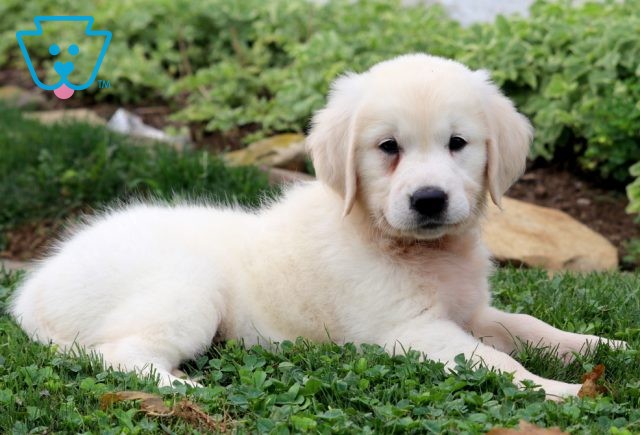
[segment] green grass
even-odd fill
[[[368,346],[358,349],[351,345],[313,344],[301,340],[282,343],[274,353],[261,347],[246,349],[234,341],[211,349],[208,354],[188,364],[185,369],[191,376],[200,377],[205,389],[159,389],[168,403],[187,396],[215,418],[225,418],[235,431],[283,433],[309,431],[326,433],[459,432],[479,433],[496,426],[515,426],[521,418],[542,426],[557,426],[575,433],[636,433],[640,431],[640,361],[637,350],[640,343],[638,316],[640,309],[640,276],[636,274],[559,275],[550,279],[541,271],[507,269],[499,271],[493,279],[497,305],[511,310],[531,313],[559,327],[574,331],[600,334],[629,341],[631,350],[613,351],[602,347],[564,367],[546,350],[524,349],[517,357],[532,371],[553,378],[575,382],[597,362],[606,365],[606,384],[611,395],[594,399],[572,399],[560,404],[545,401],[542,393],[533,390],[519,391],[513,386],[509,375],[499,375],[482,368],[473,370],[461,360],[458,374],[445,373],[441,364],[430,362],[420,363],[416,353],[391,357],[378,347]],[[31,342],[13,321],[3,314],[0,319],[0,432],[28,433],[61,432],[125,433],[166,432],[181,433],[194,430],[185,421],[147,416],[132,402],[120,403],[101,411],[98,400],[105,392],[129,389],[159,391],[152,382],[132,375],[105,369],[88,357],[70,357],[57,354],[54,349]],[[0,309],[4,307],[21,275],[0,272]]]
[[[180,152],[166,145],[134,142],[127,137],[110,132],[103,128],[80,123],[70,123],[45,126],[33,120],[25,119],[19,111],[0,106],[0,252],[3,247],[3,233],[32,222],[64,219],[81,211],[109,204],[116,200],[125,200],[129,197],[149,197],[161,199],[171,199],[186,196],[238,202],[254,206],[269,190],[266,175],[255,168],[230,168],[209,153],[192,151]]]

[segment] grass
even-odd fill
[[[636,433],[640,431],[640,361],[637,350],[640,343],[638,316],[640,309],[640,275],[615,273],[580,276],[568,274],[550,278],[542,271],[508,269],[499,271],[493,279],[497,305],[511,310],[531,313],[559,327],[578,332],[588,332],[628,340],[631,350],[612,351],[602,346],[565,367],[546,349],[524,348],[517,356],[530,370],[548,377],[575,382],[597,362],[606,365],[605,384],[611,393],[596,399],[571,399],[561,404],[545,401],[542,393],[533,390],[519,391],[514,387],[508,374],[497,374],[483,368],[473,369],[460,359],[458,374],[446,373],[440,363],[419,362],[417,353],[389,356],[380,347],[325,344],[314,344],[301,340],[281,343],[275,352],[258,346],[246,349],[234,340],[218,346],[184,368],[189,374],[200,378],[205,388],[163,388],[159,391],[168,403],[188,397],[216,419],[223,420],[237,432],[283,433],[308,431],[326,433],[466,432],[479,433],[496,426],[512,426],[525,419],[541,426],[558,426],[574,433]],[[2,314],[0,323],[0,432],[21,433],[68,432],[135,433],[158,432],[181,433],[195,430],[187,422],[177,419],[147,416],[132,402],[122,402],[104,410],[100,410],[99,399],[106,392],[130,389],[157,392],[158,388],[149,380],[104,368],[88,356],[72,357],[57,354],[53,348],[31,342],[8,316]],[[21,274],[0,272],[0,307],[5,308],[7,301]]]
[[[47,126],[23,117],[19,111],[0,106],[0,252],[6,242],[3,237],[8,231],[37,222],[62,220],[86,210],[130,197],[150,197],[162,199],[180,198],[185,195],[237,202],[254,206],[269,189],[266,176],[255,168],[229,168],[219,159],[205,152],[188,151],[180,152],[166,145],[134,142],[130,139],[102,128],[81,123],[70,123]]]

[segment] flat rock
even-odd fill
[[[163,142],[171,145],[178,150],[182,151],[189,142],[189,138],[181,136],[172,136],[161,130],[144,123],[141,117],[123,108],[119,108],[111,117],[107,124],[107,129],[133,137],[140,138],[152,142]]]
[[[295,171],[304,171],[306,163],[307,156],[304,145],[305,139],[303,135],[290,133],[292,134],[281,134],[255,142],[243,149],[230,152],[224,155],[225,161],[231,165],[252,165],[265,166],[290,170]]]
[[[31,119],[34,119],[44,124],[51,124],[70,121],[77,122],[84,122],[93,125],[98,125],[102,126],[106,125],[106,120],[101,117],[91,110],[85,109],[64,109],[62,110],[40,111],[26,112],[24,116]]]
[[[502,202],[503,211],[492,204],[488,207],[487,216],[483,224],[483,237],[495,259],[499,261],[507,261],[546,269],[552,271],[568,270],[580,272],[614,270],[618,265],[617,249],[605,238],[565,213],[558,210],[540,206],[505,197]]]
[[[276,168],[272,168],[265,166],[261,166],[260,169],[267,172],[269,181],[272,184],[291,184],[299,182],[311,181],[315,179],[314,177],[308,174],[301,172],[284,169]]]
[[[46,100],[43,95],[35,91],[31,91],[12,85],[8,85],[0,87],[0,101],[15,107],[34,110],[42,108],[46,106]]]

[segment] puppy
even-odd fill
[[[514,338],[559,349],[566,356],[601,338],[564,332],[528,315],[505,313],[491,307],[488,280],[492,262],[480,238],[479,223],[488,193],[495,203],[522,172],[532,136],[531,125],[498,90],[484,71],[472,71],[457,62],[417,53],[379,63],[363,74],[345,74],[333,83],[327,106],[316,114],[307,142],[319,180],[291,187],[281,199],[256,212],[226,206],[138,204],[101,215],[63,243],[18,289],[10,310],[26,332],[43,343],[53,342],[68,350],[75,343],[103,355],[106,365],[150,374],[152,366],[163,386],[179,379],[171,374],[181,362],[206,351],[215,337],[243,339],[246,344],[306,337],[313,340],[380,344],[391,352],[397,345],[422,351],[427,357],[451,365],[457,353],[513,374],[517,384],[528,378],[542,387],[550,398],[576,394],[581,386],[545,379],[530,373],[508,354],[514,350]]]

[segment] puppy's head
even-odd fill
[[[498,205],[505,190],[522,174],[532,135],[531,125],[489,79],[485,71],[472,71],[458,62],[421,54],[403,56],[375,65],[367,73],[343,75],[333,83],[327,106],[315,114],[307,142],[318,178],[343,196],[345,216],[356,203],[371,216],[375,225],[389,236],[412,239],[436,239],[444,235],[461,231],[474,224],[482,209],[487,190]]]

